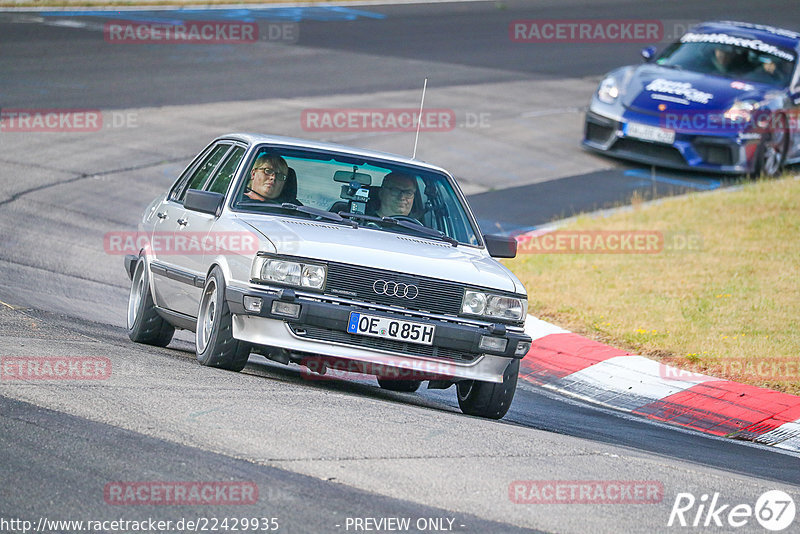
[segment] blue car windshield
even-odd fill
[[[675,43],[666,49],[656,60],[657,65],[749,82],[766,84],[777,87],[788,87],[796,61],[795,53],[774,47],[752,48],[717,42],[682,42]]]
[[[279,147],[264,146],[257,149],[245,169],[246,175],[235,195],[234,208],[240,211],[295,217],[316,218],[418,237],[431,237],[469,245],[480,245],[479,232],[462,199],[448,176],[431,169],[346,154]]]

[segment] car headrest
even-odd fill
[[[294,169],[288,166],[287,177],[286,182],[282,191],[281,196],[290,199],[295,199],[297,194],[297,178],[296,173]]]

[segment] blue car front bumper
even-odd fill
[[[712,131],[696,131],[686,132],[676,129],[674,141],[670,144],[641,139],[627,135],[627,125],[633,122],[650,126],[663,127],[655,116],[627,111],[620,120],[610,118],[590,109],[586,115],[582,146],[613,156],[652,165],[688,170],[699,170],[730,174],[740,174],[752,172],[761,135],[757,133],[744,133],[733,129]]]

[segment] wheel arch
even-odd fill
[[[153,301],[156,306],[160,306],[157,293],[155,290],[155,282],[153,272],[149,265],[151,260],[146,247],[144,247],[139,250],[137,261],[132,265],[130,274],[132,279],[139,260],[144,261],[146,274],[148,283],[148,290]]]
[[[230,280],[234,279],[231,267],[224,257],[216,256],[209,263],[205,275],[205,280],[207,280],[214,268],[218,267],[222,274],[224,283],[227,287],[230,283]]]

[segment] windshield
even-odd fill
[[[754,39],[741,39],[723,34],[687,34],[682,37],[681,41],[673,44],[664,51],[655,62],[659,65],[750,82],[762,83],[784,88],[789,85],[796,59],[794,53]]]
[[[234,209],[259,213],[278,213],[284,216],[321,219],[342,224],[356,225],[384,231],[479,246],[478,232],[448,177],[441,173],[422,168],[340,154],[273,147],[260,147],[245,169],[246,175],[235,194]]]

